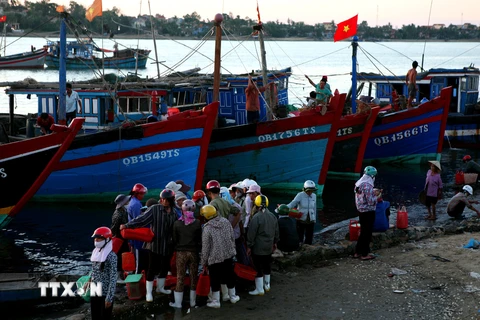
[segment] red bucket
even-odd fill
[[[350,241],[357,241],[360,233],[360,225],[359,221],[355,220],[350,220],[349,227],[349,237]]]
[[[464,176],[464,172],[460,171],[457,171],[455,175],[455,184],[460,185],[464,184],[465,183]]]
[[[408,214],[406,209],[404,205],[402,208],[398,210],[397,215],[397,228],[400,229],[404,229],[408,228]]]
[[[133,253],[134,252],[126,252],[122,253],[122,267],[123,271],[129,272],[130,271],[134,271],[136,270],[136,266],[135,257]]]
[[[253,268],[249,266],[238,263],[235,263],[234,270],[235,274],[240,278],[252,281],[254,281],[256,277],[257,273],[257,271]]]
[[[119,251],[122,245],[124,240],[120,238],[116,237],[113,237],[112,240],[112,251],[116,253]]]
[[[144,242],[151,242],[154,236],[154,233],[152,232],[150,228],[137,228],[135,229],[125,229],[121,230],[121,234],[124,239],[131,240],[136,240]]]

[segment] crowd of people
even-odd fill
[[[189,302],[191,307],[196,306],[196,288],[200,273],[208,273],[211,286],[207,307],[219,308],[223,302],[237,303],[240,299],[235,290],[236,276],[234,269],[235,263],[255,268],[255,290],[249,291],[249,295],[263,295],[271,289],[271,275],[272,253],[292,254],[304,243],[312,245],[314,225],[316,220],[316,184],[310,180],[305,181],[303,190],[288,204],[279,204],[274,213],[270,212],[268,197],[262,193],[261,188],[254,180],[246,179],[228,187],[222,187],[218,181],[212,180],[207,183],[205,190],[197,190],[190,195],[190,187],[181,180],[169,182],[159,195],[159,200],[151,198],[142,204],[148,192],[147,187],[140,183],[134,185],[129,195],[121,194],[116,197],[111,228],[101,226],[93,234],[95,247],[91,258],[93,271],[91,281],[102,281],[104,296],[91,300],[92,319],[110,319],[113,306],[113,298],[116,283],[124,280],[122,253],[134,251],[136,260],[136,274],[144,272],[146,276],[146,302],[152,302],[155,283],[157,293],[168,294],[172,293],[165,285],[167,276],[171,270],[172,256],[175,261],[176,283],[173,294],[175,300],[169,305],[176,308],[182,308],[186,275],[190,278],[190,289]],[[149,227],[154,235],[152,242],[130,241],[122,238],[122,230]],[[112,238],[124,239],[117,252],[113,253]],[[296,218],[289,217],[292,210],[297,214]]]
[[[303,188],[290,203],[278,205],[274,213],[270,212],[268,197],[262,193],[261,187],[254,180],[246,179],[226,188],[215,180],[208,181],[205,189],[189,193],[191,188],[181,180],[169,182],[159,195],[159,199],[150,197],[143,206],[144,197],[148,194],[148,188],[140,183],[134,185],[129,195],[120,194],[116,198],[111,228],[103,227],[96,229],[93,235],[95,248],[92,253],[92,281],[102,282],[104,295],[91,300],[92,319],[108,319],[111,315],[116,284],[124,279],[122,252],[135,251],[136,264],[135,273],[146,273],[146,302],[152,302],[155,283],[157,293],[170,294],[171,290],[165,287],[166,277],[171,272],[173,256],[176,275],[176,283],[173,294],[175,300],[169,305],[176,308],[182,308],[186,275],[190,278],[190,289],[189,302],[191,307],[196,306],[196,288],[200,273],[208,273],[210,280],[210,292],[207,307],[220,308],[222,302],[237,303],[240,299],[235,290],[236,278],[235,263],[253,267],[256,272],[254,290],[249,291],[249,295],[263,295],[271,289],[271,276],[272,254],[278,251],[282,254],[289,254],[297,251],[302,244],[312,244],[317,212],[316,184],[310,180],[305,181]],[[373,231],[386,231],[389,227],[390,204],[382,198],[382,189],[374,187],[377,169],[368,165],[354,187],[355,202],[360,222],[360,232],[353,257],[362,260],[370,260],[376,257],[369,251]],[[439,161],[429,161],[430,167],[426,175],[425,188],[426,195],[425,204],[428,210],[427,220],[436,220],[436,203],[442,196],[443,184],[440,176],[441,168]],[[448,202],[447,214],[457,219],[461,217],[466,206],[480,215],[480,211],[471,205],[479,202],[466,199],[473,194],[473,188],[468,184]],[[113,252],[112,238],[122,238],[122,230],[149,227],[154,235],[152,242],[124,241],[116,253]],[[464,162],[472,161],[470,156],[464,156]]]

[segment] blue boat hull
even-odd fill
[[[144,69],[148,60],[148,56],[140,56],[138,60],[138,65],[135,57],[121,58],[106,58],[102,61],[103,60],[98,58],[92,59],[70,58],[66,58],[66,68],[70,70],[75,70],[86,69],[97,70],[98,68],[115,69]],[[45,63],[48,68],[58,69],[60,65],[58,56],[47,55],[45,59]]]
[[[442,90],[441,96],[416,108],[395,113],[381,115],[378,117],[369,137],[365,153],[364,162],[377,164],[384,163],[395,163],[416,164],[423,163],[429,160],[439,160],[441,153],[443,142],[443,134],[445,129],[450,101],[451,87]]]
[[[445,146],[456,148],[480,148],[480,114],[470,115],[466,116],[462,114],[450,114],[447,120],[445,135]]]

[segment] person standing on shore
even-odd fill
[[[123,240],[123,242],[120,248],[117,253],[117,264],[118,278],[122,280],[124,279],[123,275],[122,264],[122,253],[127,252],[130,250],[128,242],[121,236],[120,225],[128,223],[128,213],[126,207],[125,207],[130,200],[130,196],[127,196],[123,194],[119,194],[115,200],[116,208],[112,217],[112,223],[111,228],[113,236]]]
[[[377,174],[377,169],[371,166],[367,166],[364,170],[364,174],[355,184],[355,203],[359,215],[360,225],[360,235],[356,244],[354,258],[359,258],[362,260],[370,260],[376,257],[370,254],[370,245],[375,219],[377,199],[374,190],[374,181]]]
[[[406,83],[408,87],[408,99],[407,108],[410,109],[413,107],[412,104],[413,99],[416,98],[417,89],[416,81],[417,73],[416,69],[418,66],[418,62],[413,60],[412,67],[407,73],[406,78]]]
[[[142,183],[135,184],[130,193],[131,197],[130,201],[127,207],[128,216],[128,220],[131,221],[136,218],[142,214],[142,207],[143,207],[141,202],[144,198],[148,190]],[[136,273],[139,274],[142,270],[146,270],[148,265],[148,251],[143,249],[143,241],[131,240],[130,243],[135,249],[136,267]]]
[[[113,304],[117,278],[117,255],[112,251],[113,247],[112,242],[112,232],[110,228],[106,227],[98,227],[93,234],[95,250],[94,248],[90,259],[92,263],[91,282],[102,284],[102,297],[93,296],[90,298],[91,310],[91,320],[107,320],[112,319]]]
[[[301,244],[305,243],[311,245],[313,242],[314,227],[315,225],[317,212],[316,205],[316,199],[317,195],[314,193],[317,189],[315,183],[311,180],[305,181],[303,191],[297,194],[293,200],[286,206],[290,209],[297,208],[302,215],[297,221],[297,230],[300,243]]]
[[[441,164],[437,161],[429,161],[430,165],[430,169],[427,173],[425,185],[426,195],[426,204],[428,212],[427,220],[436,220],[436,206],[438,199],[442,199],[442,191],[443,185],[440,174],[441,168]]]

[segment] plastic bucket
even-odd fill
[[[81,296],[86,302],[90,302],[90,286],[88,285],[85,286],[85,284],[89,281],[91,277],[88,275],[87,275],[79,278],[76,282],[77,290],[79,289],[83,289],[84,291],[84,292]]]
[[[122,267],[123,271],[129,272],[130,271],[134,271],[136,270],[136,266],[135,257],[133,253],[134,252],[126,252],[122,253]]]
[[[400,229],[404,229],[408,228],[408,214],[405,207],[402,207],[397,213],[397,228]]]
[[[355,220],[350,220],[349,227],[349,237],[350,241],[357,241],[359,236],[360,230],[360,225],[359,221]]]

